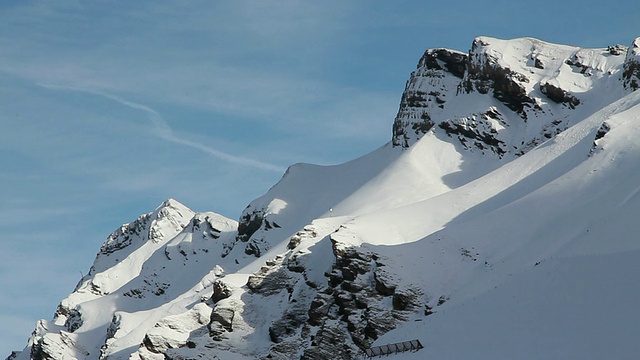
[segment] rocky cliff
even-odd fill
[[[443,132],[455,139],[468,151],[479,151],[497,156],[521,155],[537,145],[555,136],[589,114],[611,102],[611,96],[592,96],[614,90],[619,98],[622,89],[637,89],[638,70],[637,43],[628,48],[619,44],[601,49],[589,49],[551,44],[535,39],[527,38],[507,41],[483,37],[475,39],[468,53],[445,49],[431,49],[426,51],[407,83],[393,127],[393,146],[409,147],[429,131]]]

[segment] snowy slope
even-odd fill
[[[214,213],[197,214],[171,198],[159,206],[154,212],[143,215],[134,222],[123,226],[110,235],[101,248],[89,273],[81,280],[73,293],[61,302],[52,322],[41,320],[36,326],[36,331],[30,341],[36,351],[31,350],[32,357],[38,358],[37,351],[44,352],[55,358],[97,358],[102,352],[105,356],[111,354],[110,347],[116,352],[136,350],[146,332],[162,318],[173,313],[175,307],[183,308],[200,300],[197,294],[207,287],[224,271],[220,268],[210,266],[214,258],[219,258],[223,243],[236,229],[237,223]]]
[[[16,359],[251,359],[260,358],[351,359],[370,346],[420,338],[426,349],[396,358],[632,358],[639,348],[632,339],[638,332],[638,239],[640,152],[640,93],[636,91],[640,75],[639,39],[629,48],[619,45],[600,50],[551,44],[529,38],[506,40],[478,37],[467,54],[447,49],[428,49],[408,81],[393,128],[392,142],[358,159],[337,166],[293,165],[266,194],[250,203],[237,223],[214,213],[195,213],[173,199],[115,231],[103,244],[89,273],[60,305],[52,321],[39,321],[27,347]]]
[[[637,289],[640,282],[640,254],[637,250],[613,254],[551,259],[534,268],[513,276],[498,287],[456,305],[446,307],[422,321],[408,324],[382,337],[378,342],[383,344],[419,337],[425,348],[415,353],[407,353],[394,356],[397,360],[435,358],[461,359],[636,359],[640,348],[636,337],[640,329],[638,312],[633,310],[640,299]]]

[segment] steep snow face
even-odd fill
[[[316,217],[354,215],[400,206],[437,195],[464,184],[481,176],[550,139],[627,93],[631,87],[623,84],[623,78],[635,76],[632,70],[638,48],[618,45],[602,49],[590,49],[552,44],[530,38],[503,40],[478,36],[467,53],[446,49],[428,49],[408,81],[393,128],[392,148],[386,146],[364,157],[342,165],[327,167],[299,164],[292,166],[280,182],[262,197],[252,202],[242,214],[236,244],[244,253],[259,256],[292,235]],[[414,190],[409,193],[396,190],[399,183]],[[423,144],[417,141],[427,134],[431,134]],[[412,154],[403,154],[399,149],[408,149]]]
[[[545,43],[534,39],[501,40],[477,37],[469,54],[445,49],[428,50],[408,82],[394,127],[394,141],[362,157],[338,166],[293,165],[276,185],[246,208],[238,223],[214,213],[195,213],[173,199],[114,232],[102,246],[91,269],[68,298],[62,301],[52,322],[39,320],[28,346],[16,359],[354,359],[366,348],[418,338],[426,347],[418,352],[395,355],[400,359],[445,358],[634,358],[637,354],[636,335],[639,321],[635,308],[640,298],[637,284],[640,244],[634,235],[638,233],[640,154],[640,92],[636,92],[639,39],[629,48],[586,49]]]
[[[429,131],[445,133],[455,139],[465,150],[503,156],[521,155],[541,143],[553,137],[604,106],[621,97],[625,87],[633,89],[637,66],[637,50],[619,45],[603,49],[590,49],[552,44],[530,38],[503,40],[486,37],[477,37],[468,54],[446,49],[427,50],[407,83],[393,128],[393,145],[408,148]],[[624,70],[625,86],[621,84]]]
[[[344,164],[333,166],[318,166],[306,164],[297,164],[290,167],[282,179],[263,196],[251,202],[241,216],[238,239],[234,245],[234,252],[259,256],[286,240],[315,218],[350,217],[405,205],[441,194],[472,180],[496,168],[500,163],[479,153],[464,153],[444,135],[438,134],[427,138],[408,149],[395,148],[388,144],[363,157]]]
[[[565,358],[634,358],[639,348],[631,336],[639,331],[639,315],[633,309],[640,298],[637,273],[640,256],[640,243],[635,235],[640,229],[635,218],[640,210],[640,201],[637,175],[640,170],[640,148],[633,138],[640,135],[640,95],[636,92],[568,130],[553,142],[534,150],[511,164],[548,153],[564,143],[575,143],[517,183],[452,219],[444,228],[415,242],[393,249],[397,260],[393,270],[402,273],[401,280],[436,290],[430,297],[446,296],[447,305],[436,306],[434,315],[419,323],[401,325],[378,340],[379,344],[395,342],[419,335],[426,348],[418,353],[401,355],[398,359],[453,358],[539,359],[559,356]],[[605,120],[611,129],[594,144],[597,124]],[[503,169],[478,181],[497,181]],[[420,269],[421,276],[410,277],[411,269]],[[597,149],[588,157],[589,146]]]

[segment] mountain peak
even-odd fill
[[[171,207],[172,208],[186,208],[186,206],[177,200],[173,198],[168,198],[160,204],[157,208]]]
[[[133,243],[137,243],[139,247],[148,240],[154,243],[158,243],[169,236],[173,236],[183,229],[195,213],[190,209],[176,200],[170,198],[161,203],[153,212],[141,215],[133,222],[123,225],[112,233],[105,241],[102,246],[98,255],[102,254],[107,255],[125,248]]]
[[[174,199],[169,198],[156,208],[156,210],[150,215],[151,226],[148,233],[148,239],[155,242],[161,242],[163,239],[172,237],[184,228],[195,214],[193,211],[181,203]]]
[[[601,49],[585,49],[573,46],[551,44],[534,38],[521,38],[505,40],[482,36],[475,38],[468,53],[445,49],[428,49],[407,83],[393,127],[392,145],[405,148],[412,145],[429,131],[450,138],[455,145],[468,151],[492,154],[500,158],[505,157],[520,156],[544,141],[554,137],[581,119],[622,95],[626,89],[636,90],[640,73],[637,43],[627,52],[625,47],[617,46]]]

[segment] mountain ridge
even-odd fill
[[[627,233],[634,233],[633,215],[640,207],[633,179],[640,153],[633,136],[639,134],[640,96],[636,91],[640,77],[640,37],[629,48],[619,45],[597,50],[554,44],[530,38],[507,40],[477,37],[468,53],[439,48],[427,50],[408,80],[393,127],[392,141],[371,153],[344,164],[332,166],[292,165],[277,184],[248,205],[237,222],[214,213],[195,213],[172,198],[111,234],[102,246],[91,269],[68,298],[61,302],[52,322],[40,319],[26,349],[9,357],[17,359],[132,359],[253,358],[354,359],[361,350],[382,341],[406,340],[411,328],[439,339],[447,340],[427,325],[446,321],[447,312],[456,315],[462,305],[474,306],[477,296],[493,296],[495,289],[509,286],[512,276],[530,278],[532,271],[551,263],[565,266],[564,259],[622,253],[637,254],[638,246]],[[425,351],[442,352],[437,343],[428,341]],[[617,170],[628,176],[612,183]],[[613,238],[608,245],[598,239]],[[490,313],[501,320],[498,309]],[[570,267],[564,272],[578,276]]]

